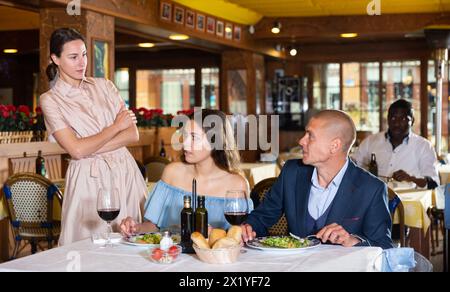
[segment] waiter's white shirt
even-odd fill
[[[438,165],[436,153],[431,143],[422,137],[411,132],[403,141],[402,144],[393,149],[389,136],[387,132],[380,132],[380,133],[372,135],[365,139],[360,145],[358,149],[352,157],[358,165],[363,168],[368,169],[372,153],[375,153],[378,167],[378,174],[381,176],[392,177],[393,173],[399,170],[403,170],[410,175],[419,178],[429,177],[439,185]]]

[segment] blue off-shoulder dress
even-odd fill
[[[161,180],[159,180],[149,195],[145,204],[144,215],[144,219],[155,224],[161,229],[173,228],[180,225],[180,213],[184,206],[183,196],[192,196],[192,193],[168,184]],[[224,214],[224,209],[226,198],[209,196],[205,196],[205,206],[208,212],[208,224],[215,228],[229,229],[230,225],[226,220]],[[249,197],[248,201],[250,213],[253,209],[253,202]]]

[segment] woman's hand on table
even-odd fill
[[[123,219],[120,225],[120,229],[122,234],[126,236],[131,236],[137,233],[138,233],[139,226],[138,225],[135,220],[130,217],[126,217],[128,218]]]

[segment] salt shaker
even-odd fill
[[[160,249],[165,251],[169,249],[173,244],[173,241],[171,237],[170,231],[164,231],[163,236],[160,242]]]

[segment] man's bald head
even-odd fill
[[[324,122],[324,126],[326,131],[330,136],[330,138],[339,138],[342,142],[342,150],[348,154],[356,138],[356,128],[354,123],[350,116],[346,113],[342,111],[338,110],[324,110],[311,117],[314,119],[318,119]]]

